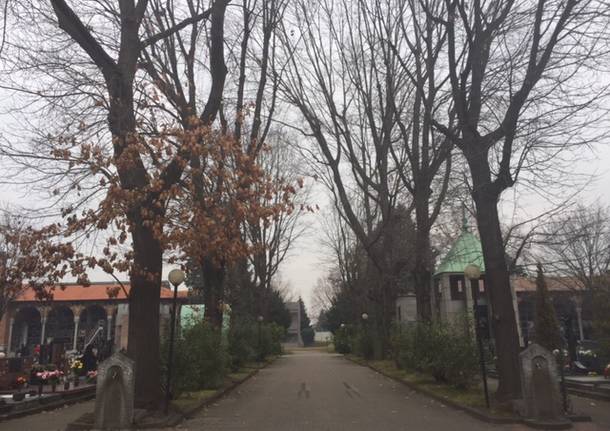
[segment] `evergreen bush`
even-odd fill
[[[375,338],[375,333],[372,327],[364,326],[360,329],[358,335],[358,354],[364,358],[368,360],[372,359],[375,355],[375,348],[374,344]]]
[[[561,348],[563,344],[558,321],[555,310],[550,298],[541,264],[539,262],[537,266],[536,291],[536,304],[535,327],[535,339],[536,343],[544,347],[550,351]]]
[[[282,348],[281,341],[285,338],[286,332],[285,328],[275,323],[265,323],[261,325],[261,342],[260,351],[262,358],[274,355],[278,355],[282,354]],[[258,346],[258,338],[256,342]]]
[[[301,336],[304,346],[310,346],[314,344],[315,335],[315,331],[310,327],[309,326],[301,330]]]
[[[333,336],[333,341],[334,347],[336,352],[343,354],[347,354],[352,353],[351,343],[350,336],[350,330],[351,328],[346,325],[338,328],[335,332]]]
[[[195,391],[203,389],[215,389],[222,385],[229,370],[236,371],[247,363],[257,360],[261,352],[263,358],[272,355],[278,355],[282,353],[281,343],[285,335],[285,329],[280,325],[273,323],[262,323],[259,341],[258,322],[252,319],[234,320],[229,331],[228,345],[224,346],[221,341],[221,332],[202,320],[195,321],[190,325],[182,328],[180,336],[176,337],[174,348],[174,358],[172,370],[172,387],[175,397],[185,391]],[[160,379],[165,385],[168,351],[168,339],[162,345],[161,354],[164,372]]]
[[[192,391],[204,389],[214,389],[220,387],[224,382],[228,357],[224,349],[220,348],[221,342],[221,335],[219,330],[213,328],[204,321],[197,321],[193,325],[183,328],[181,336],[176,338],[174,346],[174,357],[172,371],[174,397],[183,391]],[[162,349],[162,361],[167,361],[168,343],[166,339]],[[167,362],[163,369],[167,370]],[[165,383],[165,379],[161,380]]]
[[[236,371],[247,363],[255,361],[257,356],[257,329],[255,319],[244,319],[240,320],[236,319],[232,323],[229,331],[228,342],[228,352],[230,359],[230,366],[232,371]]]
[[[272,355],[278,355],[282,354],[282,347],[281,342],[285,338],[286,332],[285,328],[275,323],[261,323],[260,345],[259,346],[258,322],[253,319],[236,319],[232,324],[229,333],[229,338],[228,351],[230,358],[230,365],[232,370],[235,371],[247,363],[255,361],[262,355],[263,358]]]
[[[469,323],[466,321],[455,323],[439,322],[405,325],[395,328],[392,335],[392,352],[397,366],[404,369],[417,371],[431,375],[436,381],[448,383],[457,387],[465,387],[474,382],[478,373],[478,360],[476,347],[471,331],[467,330]]]

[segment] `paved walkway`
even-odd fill
[[[57,409],[6,421],[0,422],[0,431],[53,431],[64,430],[67,424],[77,419],[84,414],[93,411],[94,407],[94,401],[87,401]]]
[[[232,431],[279,431],[372,430],[409,430],[418,431],[437,430],[460,431],[513,431],[529,429],[521,425],[495,426],[477,420],[465,414],[415,393],[404,386],[380,375],[367,368],[352,363],[339,356],[316,351],[301,350],[281,358],[197,417],[180,425],[179,430]],[[46,431],[63,430],[67,424],[85,413],[93,410],[93,400],[60,409],[0,423],[0,431]],[[595,423],[579,424],[573,429],[579,431],[597,431],[610,429],[610,403],[599,402],[572,397],[578,409],[592,415]]]
[[[365,430],[415,430],[419,431],[432,430],[466,431],[491,430],[515,430],[530,429],[520,425],[500,426],[487,424],[416,393],[407,388],[368,369],[352,363],[337,355],[331,355],[317,351],[298,351],[279,359],[237,390],[208,409],[199,416],[181,425],[181,429],[214,431],[243,430],[260,431],[283,430],[289,431],[296,430],[319,431],[344,429],[352,431]],[[594,424],[578,424],[577,431],[606,429]]]

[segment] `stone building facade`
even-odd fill
[[[15,300],[9,304],[7,311],[0,322],[0,349],[9,357],[19,355],[26,356],[31,355],[35,347],[42,344],[60,345],[65,352],[82,351],[89,343],[96,342],[112,350],[127,348],[129,317],[128,296],[130,289],[129,283],[94,283],[89,286],[84,286],[77,284],[67,284],[54,290],[52,300],[39,301],[32,289],[27,289]],[[174,292],[165,284],[161,289],[160,302],[161,327],[167,326]],[[179,291],[179,303],[186,302],[186,291]]]
[[[291,322],[290,326],[287,331],[287,340],[286,340],[288,344],[295,344],[299,346],[303,346],[303,341],[301,335],[301,322],[300,305],[298,300],[294,302],[286,302],[285,307],[290,311],[291,317]]]
[[[485,338],[493,339],[492,307],[488,298],[485,276],[485,267],[480,239],[464,225],[461,233],[434,273],[431,297],[434,318],[443,321],[455,321],[464,317],[467,313],[473,316],[475,295],[477,300],[477,312]],[[591,305],[587,295],[576,280],[565,277],[546,276],[546,282],[564,337],[568,340],[573,339],[573,343],[586,340],[591,336]],[[514,274],[511,278],[511,290],[521,345],[526,346],[534,337],[535,304],[536,286],[535,278]],[[404,323],[417,321],[415,295],[408,294],[398,297],[396,308],[396,321]],[[479,280],[465,280],[464,269],[471,264],[478,266],[481,272]]]

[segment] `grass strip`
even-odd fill
[[[512,411],[508,410],[503,406],[491,406],[490,410],[485,410],[485,401],[482,388],[476,385],[466,388],[458,388],[441,382],[437,382],[432,376],[413,370],[406,370],[398,368],[394,362],[390,360],[373,360],[367,361],[360,357],[352,355],[347,355],[348,359],[358,364],[370,367],[370,368],[396,380],[401,381],[412,387],[434,395],[451,403],[479,410],[484,410],[486,415],[509,418],[515,417]]]

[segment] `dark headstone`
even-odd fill
[[[119,429],[130,428],[133,422],[134,414],[134,385],[135,381],[134,366],[134,361],[121,352],[118,352],[100,364],[98,368],[96,397],[95,410],[95,429]]]
[[[527,418],[546,421],[560,421],[565,418],[562,407],[561,397],[559,387],[556,362],[553,354],[549,351],[537,344],[532,344],[521,353],[520,358],[522,371],[521,375],[523,395],[523,401],[521,414]]]

